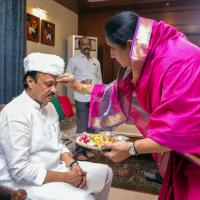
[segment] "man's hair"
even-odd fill
[[[23,80],[24,88],[25,89],[29,88],[28,87],[28,85],[26,79],[28,76],[32,77],[36,82],[37,80],[37,73],[39,72],[35,71],[28,71],[24,76]]]
[[[81,40],[85,38],[87,38],[91,41],[92,40],[88,37],[86,36],[82,36],[84,37],[79,38],[78,43],[80,49]]]
[[[138,16],[134,12],[126,11],[127,12],[122,12],[110,18],[105,25],[104,30],[104,32],[107,38],[112,42],[119,45],[119,46],[124,47],[127,43],[128,40],[132,40],[134,32],[135,32],[138,20]]]

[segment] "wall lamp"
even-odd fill
[[[38,7],[37,8],[33,8],[32,12],[34,13],[32,14],[40,18],[41,19],[45,19],[46,18],[46,14],[49,13],[47,11]]]

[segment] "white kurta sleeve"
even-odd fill
[[[24,113],[15,111],[2,111],[1,115],[2,119],[1,130],[1,146],[5,155],[9,173],[14,180],[18,182],[38,185],[42,185],[44,180],[46,176],[47,170],[41,166],[37,164],[31,163],[29,159],[29,154],[31,146],[31,136],[30,123],[26,117]]]

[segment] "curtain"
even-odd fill
[[[0,0],[0,103],[8,103],[12,98],[16,96],[22,91],[23,87],[23,81],[22,83],[23,75],[23,60],[25,52],[25,41],[24,28],[25,26],[26,0]]]

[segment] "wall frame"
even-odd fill
[[[55,44],[55,24],[52,23],[45,20],[41,20],[41,43],[52,46],[56,45]]]
[[[37,17],[28,13],[27,12],[26,28],[26,36],[27,40],[33,41],[35,42],[39,42],[39,38],[40,24],[40,19]]]

